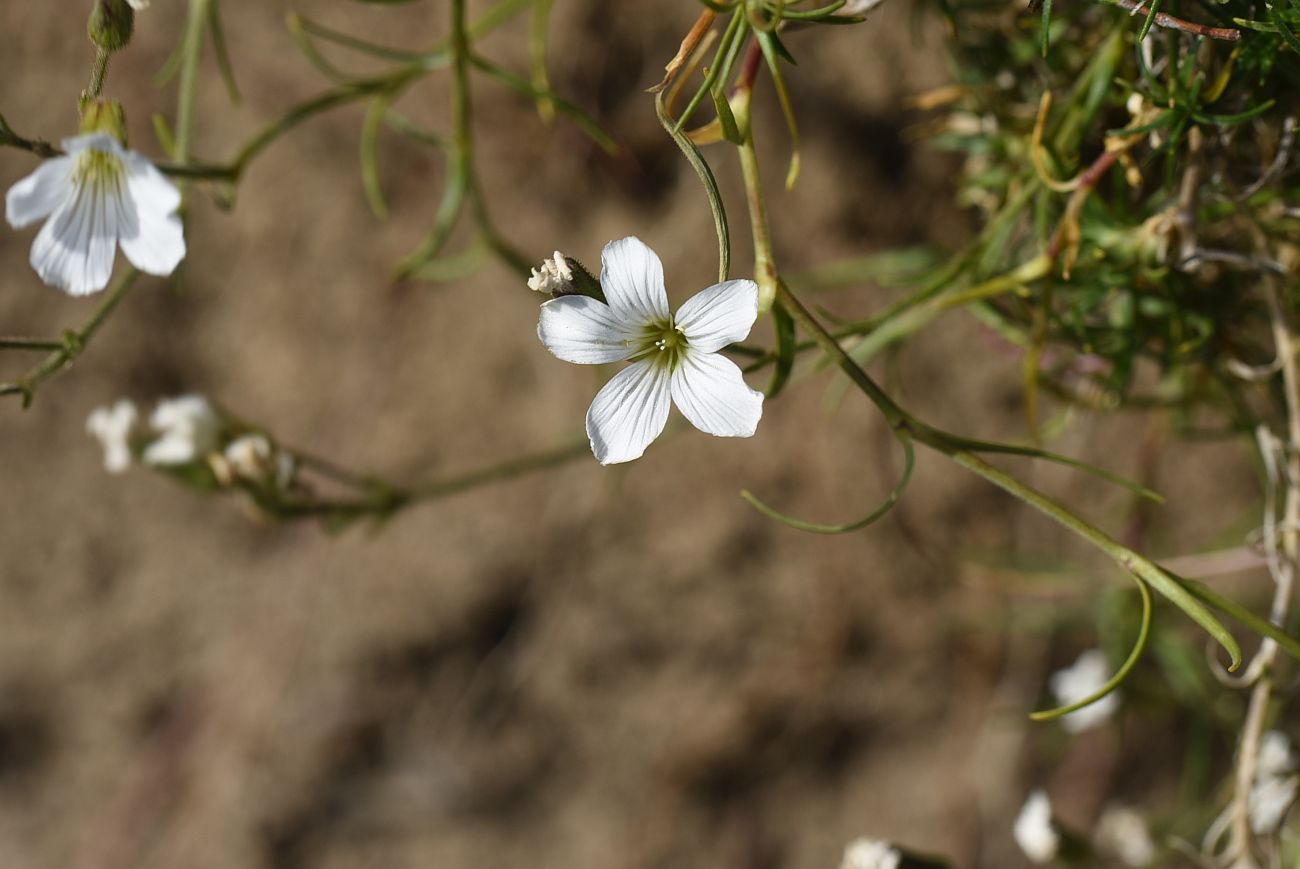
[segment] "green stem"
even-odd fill
[[[760,313],[770,309],[777,295],[778,279],[772,251],[771,239],[751,124],[752,87],[744,86],[733,93],[732,108],[742,140],[739,150],[755,254],[754,278],[759,287],[759,298],[758,309]]]
[[[124,272],[107,291],[103,300],[88,319],[78,329],[68,331],[58,346],[42,363],[19,380],[0,384],[0,395],[21,395],[24,408],[30,406],[36,391],[41,384],[65,370],[79,357],[88,343],[129,290],[140,274],[133,268]]]
[[[1148,583],[1203,627],[1230,654],[1232,670],[1240,664],[1241,652],[1234,638],[1183,584],[1140,555],[1126,547],[1038,491],[984,461],[967,448],[974,443],[925,424],[905,411],[876,383],[777,276],[775,265],[771,265],[776,303],[781,305],[796,323],[877,407],[896,434],[911,438],[940,453],[1051,518],[1110,556],[1123,570]],[[763,205],[762,186],[749,123],[749,90],[738,90],[735,110],[738,120],[744,117],[743,141],[739,148],[756,249],[756,263],[773,264]]]
[[[98,48],[92,70],[90,82],[83,97],[83,102],[88,102],[97,99],[101,96],[105,82],[111,52],[102,48]]]
[[[191,154],[194,113],[198,80],[198,67],[201,56],[203,36],[209,21],[209,0],[190,0],[183,38],[183,52],[178,91],[177,119],[173,158],[179,164],[186,165]]]

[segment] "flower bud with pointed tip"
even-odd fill
[[[95,0],[87,26],[88,34],[92,42],[103,51],[114,52],[124,48],[129,42],[132,36],[135,10],[136,6],[128,0]]]

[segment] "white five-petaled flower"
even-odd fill
[[[117,245],[137,269],[158,276],[170,275],[186,254],[182,224],[176,213],[182,199],[176,187],[146,158],[123,147],[111,133],[97,132],[63,140],[64,155],[44,161],[35,172],[13,185],[6,198],[6,219],[16,229],[48,217],[32,245],[30,263],[44,281],[77,297],[104,289],[110,279]]]
[[[100,407],[91,412],[87,420],[87,431],[99,440],[104,450],[104,467],[110,473],[121,473],[130,466],[132,459],[130,440],[138,421],[138,413],[135,404],[127,399],[121,399],[110,407]]]
[[[686,301],[674,315],[670,315],[660,259],[635,236],[608,243],[602,251],[601,287],[608,303],[579,294],[549,300],[541,306],[538,334],[544,346],[560,359],[584,365],[633,360],[598,392],[586,416],[586,428],[594,455],[603,465],[636,460],[664,428],[672,402],[696,428],[716,436],[745,437],[752,436],[762,415],[763,394],[747,386],[738,367],[717,351],[746,338],[757,316],[758,286],[751,280],[732,280],[710,286]]]
[[[1078,702],[1094,694],[1104,686],[1109,678],[1105,656],[1100,650],[1092,649],[1082,653],[1074,664],[1053,674],[1050,680],[1050,687],[1062,706]],[[1078,733],[1099,724],[1115,712],[1119,704],[1117,693],[1112,692],[1096,702],[1060,718],[1063,728],[1072,733]]]
[[[885,840],[875,840],[863,837],[854,840],[846,847],[840,869],[898,869],[902,858],[901,853]]]
[[[221,422],[220,418],[204,396],[194,394],[161,401],[156,407],[150,418],[150,426],[161,435],[146,447],[142,458],[146,464],[162,466],[186,465],[213,452],[218,444]]]
[[[1021,849],[1032,862],[1044,864],[1054,859],[1060,847],[1060,835],[1052,824],[1052,811],[1050,801],[1046,793],[1040,789],[1034,791],[1026,801],[1014,825],[1013,832],[1015,840]]]

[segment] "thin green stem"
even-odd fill
[[[104,86],[111,52],[102,48],[98,48],[92,68],[90,82],[83,96],[83,101],[87,102],[97,99],[101,96]]]
[[[100,304],[86,321],[77,329],[68,331],[56,349],[38,366],[16,381],[0,383],[0,395],[21,395],[24,408],[30,406],[36,391],[43,383],[67,369],[81,354],[89,342],[134,284],[140,273],[132,267],[124,272],[108,290]]]

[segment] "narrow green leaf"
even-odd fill
[[[597,121],[576,105],[550,91],[540,91],[531,83],[523,78],[494,65],[479,55],[471,53],[469,60],[477,68],[511,88],[534,99],[544,98],[552,103],[560,112],[568,117],[607,153],[617,153],[618,145]]]
[[[729,228],[724,204],[711,169],[699,150],[677,126],[669,115],[663,101],[663,91],[655,95],[656,113],[661,125],[678,146],[696,173],[705,189],[714,220],[719,249],[719,281],[726,281],[729,274],[730,252]]]
[[[795,323],[789,313],[782,306],[774,306],[772,310],[774,331],[776,336],[776,363],[772,378],[766,391],[766,396],[769,400],[779,394],[787,383],[792,371],[797,347]]]
[[[898,438],[905,451],[905,466],[902,477],[883,502],[874,510],[866,516],[853,522],[842,524],[824,524],[805,521],[784,514],[767,505],[746,489],[740,493],[743,498],[767,517],[799,530],[819,534],[832,535],[846,533],[862,529],[878,520],[888,513],[899,499],[910,481],[915,461],[914,449],[911,439],[905,435],[900,434]]]
[[[1028,716],[1035,721],[1045,721],[1061,717],[1099,701],[1117,689],[1129,675],[1143,654],[1147,645],[1152,621],[1152,596],[1146,583],[1140,579],[1133,577],[1141,595],[1142,611],[1139,633],[1132,649],[1126,660],[1116,673],[1100,688],[1092,694],[1076,702],[1057,708],[1035,712]]]
[[[216,0],[212,0],[208,8],[209,16],[208,26],[218,66],[219,73],[232,103],[238,104],[241,99],[226,41],[219,10],[220,3]]]
[[[724,94],[719,92],[720,89],[716,88],[711,92],[716,112],[725,139],[735,145],[743,144],[743,137],[740,131],[728,100]]]

